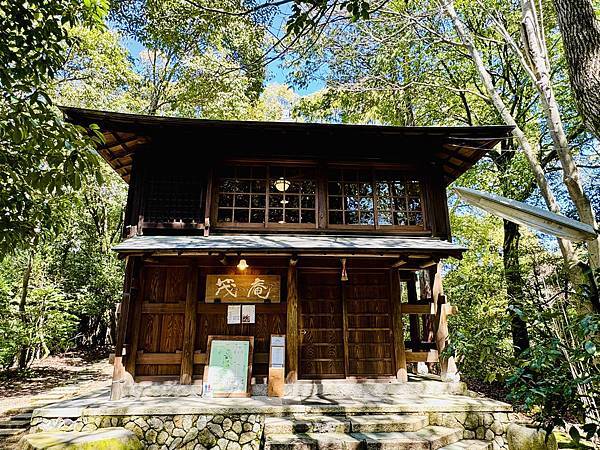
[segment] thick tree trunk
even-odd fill
[[[570,197],[577,209],[581,221],[590,225],[594,228],[598,228],[594,211],[582,185],[579,170],[571,154],[567,137],[563,125],[562,120],[552,84],[550,73],[550,63],[535,4],[533,0],[522,0],[522,34],[526,60],[530,68],[530,72],[534,79],[534,83],[539,93],[548,128],[553,141],[553,145],[563,169],[563,180],[566,186]],[[587,243],[589,254],[590,265],[594,270],[600,268],[600,237]],[[600,78],[600,64],[597,73]]]
[[[600,140],[600,21],[597,17],[591,0],[554,0],[559,25],[564,45],[569,71],[571,87],[580,113],[588,129]]]
[[[483,84],[488,97],[506,124],[514,127],[512,133],[522,148],[541,193],[549,210],[555,213],[560,213],[560,207],[550,188],[542,167],[538,159],[535,149],[517,123],[510,110],[504,102],[496,89],[492,78],[475,43],[471,34],[467,29],[454,8],[453,0],[440,0],[441,5],[449,16],[462,43],[468,51]],[[560,249],[571,276],[573,282],[576,286],[588,282],[584,274],[571,242],[565,239],[557,238]]]
[[[512,222],[503,219],[504,231],[503,254],[504,273],[507,286],[507,294],[510,306],[522,310],[523,287],[524,283],[521,275],[519,259],[519,245],[520,239],[519,226]],[[530,342],[526,322],[513,310],[511,310],[511,327],[515,356],[519,356],[523,351],[529,348]]]

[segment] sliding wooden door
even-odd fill
[[[340,276],[339,271],[324,272],[300,271],[298,277],[299,309],[299,330],[300,378],[306,379],[345,378],[344,330]]]

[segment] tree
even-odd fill
[[[23,245],[30,245],[39,231],[40,225],[50,214],[47,196],[63,191],[67,188],[79,186],[82,174],[92,165],[90,139],[78,128],[63,122],[61,115],[53,106],[47,91],[48,84],[62,66],[66,58],[65,49],[74,41],[69,31],[76,25],[91,27],[99,26],[106,11],[105,0],[93,0],[82,3],[74,0],[61,0],[50,2],[39,0],[27,2],[8,0],[1,3],[0,27],[0,255]]]
[[[580,112],[588,129],[600,140],[600,23],[591,0],[554,0],[558,21],[563,39],[569,69],[569,73],[572,90]]]
[[[264,67],[260,58],[266,44],[266,30],[246,17],[233,17],[225,15],[206,14],[196,3],[179,0],[162,1],[152,0],[114,2],[111,16],[118,29],[128,37],[140,43],[145,49],[140,56],[142,82],[140,87],[145,103],[144,112],[148,114],[166,114],[219,119],[233,118],[244,113],[251,103],[256,100],[263,87]]]

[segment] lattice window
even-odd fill
[[[363,169],[338,169],[330,171],[328,178],[328,217],[330,226],[353,226],[406,227],[414,227],[423,228],[424,224],[420,182],[393,171],[383,171]]]
[[[314,225],[316,218],[316,179],[314,169],[302,167],[266,166],[248,166],[239,165],[222,167],[217,174],[217,221],[219,225],[237,224],[272,226],[277,224]]]
[[[177,221],[203,223],[203,191],[206,181],[196,174],[187,174],[179,173],[172,175],[166,172],[153,173],[148,182],[145,197],[143,216],[146,222],[152,222],[161,223]]]

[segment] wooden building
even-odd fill
[[[106,140],[97,151],[129,185],[123,242],[115,248],[127,260],[124,293],[120,308],[112,398],[119,398],[126,384],[143,382],[189,385],[201,383],[209,336],[253,336],[252,379],[255,384],[265,384],[269,371],[269,350],[271,335],[285,335],[285,383],[318,379],[359,379],[407,380],[407,362],[436,362],[447,341],[447,315],[454,312],[443,294],[439,262],[448,257],[460,258],[465,248],[452,242],[445,188],[511,132],[510,127],[403,127],[289,123],[216,121],[155,117],[63,108],[68,120],[86,126],[97,123]],[[255,305],[253,323],[228,324],[228,307],[235,303]],[[454,368],[441,360],[442,377]]]

